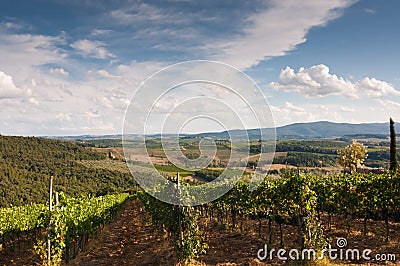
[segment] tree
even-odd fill
[[[394,122],[392,118],[390,118],[390,168],[389,166],[390,171],[396,171],[399,165],[398,164],[398,160],[396,144],[396,135],[395,131]]]
[[[362,144],[356,141],[353,141],[350,145],[341,150],[338,150],[338,154],[339,156],[338,161],[341,166],[345,169],[349,169],[351,173],[353,173],[363,164],[364,160],[367,156],[367,147],[366,147]]]

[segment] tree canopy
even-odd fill
[[[338,154],[339,156],[338,161],[341,166],[346,169],[349,169],[351,173],[353,173],[361,166],[362,166],[364,161],[367,156],[367,147],[363,145],[363,144],[353,140],[352,144],[351,144],[340,150],[338,150]]]

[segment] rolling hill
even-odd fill
[[[345,123],[337,123],[326,121],[317,121],[319,122],[297,123],[276,127],[276,133],[277,139],[302,139],[325,138],[330,138],[355,135],[389,135],[389,123],[363,123],[359,124]],[[242,139],[246,139],[246,132],[250,139],[260,139],[260,129],[255,129],[243,130],[233,129],[233,130],[218,132],[207,132],[195,134],[184,134],[180,136],[195,137],[206,137],[224,139],[229,138],[229,135]],[[92,135],[70,136],[60,136],[56,137],[52,136],[45,136],[45,137],[54,139],[80,139],[84,140],[91,139],[120,139],[122,135],[118,134],[113,135]],[[274,129],[269,128],[265,128],[261,130],[267,138],[273,136]],[[126,138],[137,139],[142,137],[138,134],[126,134]],[[151,137],[159,138],[160,134],[147,135]],[[396,123],[396,132],[400,132],[400,128]],[[164,136],[171,136],[174,134],[164,134]]]
[[[389,123],[364,123],[360,124],[342,123],[337,123],[325,121],[318,121],[320,122],[300,123],[296,123],[283,126],[276,128],[276,133],[277,139],[300,139],[323,138],[328,138],[352,135],[363,135],[367,134],[376,135],[389,135]],[[204,133],[192,135],[199,137],[228,138],[229,134],[237,138],[246,138],[246,131],[250,139],[256,139],[260,138],[260,129],[249,129],[251,130],[234,130],[219,132]],[[272,136],[273,129],[269,128],[262,129],[263,135],[268,137]],[[400,128],[397,127],[397,133]]]

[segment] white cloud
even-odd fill
[[[207,59],[222,61],[241,69],[245,69],[258,64],[261,61],[273,57],[285,55],[289,51],[294,50],[298,45],[307,41],[306,36],[313,27],[325,26],[328,22],[341,16],[344,9],[356,2],[356,0],[335,0],[327,1],[269,0],[259,5],[258,9],[250,14],[243,12],[243,16],[237,18],[238,22],[230,23],[222,14],[208,13],[203,10],[189,11],[176,10],[172,7],[161,7],[145,3],[135,3],[130,6],[113,10],[107,14],[116,23],[138,28],[132,38],[139,38],[141,42],[146,42],[154,49],[183,51],[187,53],[196,53]],[[217,35],[205,33],[199,24],[203,22],[212,22],[219,26],[223,26],[225,22],[230,27],[227,32],[223,32]]]
[[[136,3],[131,6],[113,10],[109,13],[110,17],[119,23],[128,25],[132,25],[138,23],[147,23],[145,24],[153,23],[161,25],[164,24],[171,24],[175,25],[180,24],[191,24],[195,21],[205,21],[214,20],[218,18],[207,16],[210,14],[205,14],[201,11],[197,11],[189,13],[185,13],[181,11],[169,9],[165,7],[161,8],[155,5],[150,4],[141,2],[142,3]]]
[[[375,14],[376,12],[376,10],[369,8],[365,8],[364,11],[365,13],[370,14]]]
[[[113,30],[99,29],[94,29],[91,33],[91,35],[96,36],[107,35],[113,32],[111,31]]]
[[[343,112],[354,112],[357,111],[353,108],[348,107],[344,106],[340,108],[340,111]]]
[[[400,110],[400,102],[396,102],[389,100],[385,100],[379,99],[377,100],[380,105],[384,108],[390,110],[396,110],[396,111]]]
[[[57,36],[36,35],[28,34],[13,34],[2,32],[0,30],[0,58],[7,60],[0,60],[0,69],[6,70],[10,74],[15,77],[27,77],[32,76],[32,74],[38,71],[37,66],[48,64],[62,64],[67,56],[64,50],[58,47],[60,45],[65,43],[65,34],[63,33]]]
[[[62,113],[60,113],[56,115],[56,119],[59,119],[61,121],[68,121],[68,122],[72,120],[71,115]]]
[[[94,76],[102,78],[114,78],[119,77],[114,75],[113,75],[106,70],[102,69],[98,70],[89,70],[88,73],[90,76]]]
[[[356,1],[350,0],[312,1],[307,1],[289,0],[285,1],[277,0],[268,1],[268,6],[265,10],[252,15],[248,18],[248,22],[244,29],[244,33],[231,40],[222,40],[217,46],[221,50],[216,52],[215,57],[234,66],[242,69],[256,65],[261,61],[273,57],[285,55],[289,51],[295,49],[297,45],[306,42],[306,36],[310,29],[314,27],[323,26],[328,22],[341,16],[342,10]],[[223,54],[222,58],[219,54]]]
[[[39,105],[39,104],[38,100],[32,97],[28,99],[28,103],[29,101],[30,103],[35,105]]]
[[[168,19],[170,21],[171,17],[163,12],[158,8],[148,4],[144,3],[140,3],[129,8],[127,8],[114,10],[110,12],[111,17],[112,17],[121,23],[128,24],[137,22],[150,21],[159,21]]]
[[[125,110],[129,103],[129,100],[127,99],[115,97],[113,96],[109,97],[103,96],[105,97],[95,97],[93,98],[93,102],[99,107],[103,107],[112,110],[116,109]],[[121,118],[122,120],[122,115]]]
[[[387,95],[391,95],[400,96],[400,92],[395,89],[392,85],[384,81],[381,81],[374,78],[370,78],[366,77],[355,83],[355,86],[359,93],[367,95],[368,97],[377,98]]]
[[[1,71],[0,72],[0,99],[7,98],[13,98],[29,96],[32,92],[28,89],[29,90],[24,90],[19,88],[15,85],[12,77]]]
[[[49,73],[52,74],[60,75],[65,77],[69,76],[69,72],[62,68],[50,68]]]
[[[74,49],[80,54],[86,57],[89,57],[101,59],[105,59],[111,57],[115,57],[115,55],[111,53],[105,48],[106,44],[102,42],[98,41],[93,41],[86,39],[82,39],[84,40],[80,40],[73,42],[70,46]]]
[[[307,111],[304,108],[297,106],[290,102],[285,102],[283,106],[280,106],[270,105],[270,108],[277,126],[281,126],[282,125],[291,123],[295,121],[314,121],[318,118],[313,114],[315,113]]]
[[[7,21],[9,22],[1,22],[0,25],[0,30],[6,31],[11,30],[18,30],[22,28],[23,27],[19,24],[13,22]]]
[[[94,109],[90,109],[89,111],[85,112],[85,115],[89,118],[94,118],[99,117],[99,111]]]
[[[68,45],[65,32],[55,36],[24,34],[9,34],[8,30],[17,30],[19,26],[15,24],[0,25],[0,59],[0,69],[10,77],[13,85],[8,84],[7,94],[18,98],[2,98],[1,105],[0,116],[4,125],[11,125],[0,130],[27,135],[32,134],[103,134],[120,132],[125,108],[131,95],[145,78],[168,65],[168,62],[141,61],[121,64],[112,51],[111,45],[120,42],[111,37],[121,38],[117,31],[103,30],[100,25],[89,34],[88,38],[70,43],[73,50],[62,48]],[[324,25],[329,21],[341,15],[343,9],[353,2],[344,0],[301,2],[293,0],[285,1],[272,0],[266,9],[260,9],[246,20],[243,28],[233,29],[239,35],[227,36],[231,31],[220,37],[203,31],[196,23],[201,20],[213,20],[211,16],[202,18],[197,11],[186,16],[177,16],[168,9],[164,10],[144,3],[138,10],[128,9],[120,9],[113,13],[118,21],[133,24],[132,38],[143,39],[143,43],[150,44],[148,49],[174,49],[187,55],[189,51],[196,51],[196,56],[202,53],[198,48],[210,49],[210,53],[204,52],[206,59],[214,56],[241,68],[247,68],[266,58],[283,55],[304,41],[311,28]],[[372,78],[365,78],[358,81],[353,81],[331,74],[326,66],[321,65],[308,69],[303,69],[302,75],[289,68],[277,85],[279,90],[296,91],[309,97],[320,97],[330,95],[381,97],[391,94],[398,95],[397,91],[389,83]],[[365,119],[365,109],[341,107],[313,106],[284,100],[271,108],[279,124],[303,121],[329,120],[338,121],[341,113],[346,118],[353,116],[358,121]],[[380,105],[375,102],[377,113],[371,115],[371,119],[379,120],[383,116],[381,110],[395,110],[399,104],[394,101],[385,101],[386,107],[379,109]],[[89,70],[93,65],[88,64],[88,57],[92,58],[117,60],[114,62],[102,61],[103,65],[96,65],[96,70]],[[75,79],[59,79],[69,75],[69,71],[73,73],[82,73]],[[172,46],[169,40],[163,41],[168,37],[175,40],[177,44]],[[84,58],[70,57],[80,53]],[[197,106],[192,106],[191,111],[197,111]],[[92,40],[97,37],[105,42]],[[4,91],[0,86],[0,98]],[[174,104],[173,100],[168,99],[167,103]],[[53,68],[49,70],[49,66],[64,66]],[[147,60],[144,56],[137,60]],[[199,106],[199,111],[206,106]],[[114,29],[116,21],[110,28]],[[346,115],[342,112],[353,112]],[[278,96],[283,95],[272,91]],[[136,31],[135,24],[140,29]]]
[[[285,104],[284,108],[290,112],[303,113],[305,113],[305,110],[302,108],[295,106],[290,102],[285,102]]]
[[[363,96],[374,98],[381,97],[387,95],[394,95],[399,96],[400,92],[394,89],[392,85],[384,81],[366,77],[354,83],[351,81],[330,73],[329,68],[325,65],[321,64],[307,68],[301,67],[297,73],[292,68],[288,67],[282,70],[279,76],[279,81],[270,83],[268,86],[273,89],[280,91],[291,92],[296,92],[303,95],[308,98],[321,97],[332,95],[339,95],[354,98],[359,98]]]

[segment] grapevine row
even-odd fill
[[[364,234],[367,230],[367,219],[374,219],[384,220],[386,225],[386,239],[389,239],[389,219],[398,219],[400,211],[400,175],[391,173],[379,174],[346,174],[327,176],[320,176],[304,175],[297,172],[290,172],[285,177],[273,179],[266,178],[256,190],[251,191],[247,182],[239,182],[227,193],[219,199],[201,206],[192,206],[186,207],[170,205],[160,201],[143,192],[140,197],[156,228],[167,233],[175,247],[176,254],[179,259],[189,261],[205,251],[206,244],[201,231],[197,227],[199,219],[216,219],[220,222],[233,228],[240,226],[241,230],[245,220],[257,220],[259,224],[259,233],[261,238],[262,221],[268,220],[269,235],[267,240],[271,242],[272,233],[270,224],[275,223],[279,225],[280,244],[284,247],[284,236],[282,230],[282,225],[291,223],[297,230],[299,247],[325,247],[329,240],[324,236],[330,225],[322,227],[321,214],[334,215],[339,215],[346,219],[349,232],[352,218],[364,218]],[[180,234],[185,236],[186,246],[180,246],[175,243]],[[181,253],[182,249],[186,252],[184,257]],[[182,225],[182,220],[185,220],[186,225]],[[162,187],[156,189],[162,192]]]
[[[60,203],[50,212],[45,205],[40,204],[36,204],[18,207],[4,208],[0,209],[0,235],[3,239],[4,246],[4,238],[9,237],[24,232],[41,229],[41,234],[34,249],[38,253],[45,264],[48,260],[47,251],[48,247],[47,242],[48,238],[50,239],[51,249],[51,265],[57,265],[61,263],[63,256],[67,260],[76,253],[76,243],[83,240],[87,241],[89,235],[96,233],[101,226],[117,212],[129,197],[127,193],[88,198],[90,197],[72,198],[60,193]],[[69,249],[74,246],[73,252]],[[50,230],[42,230],[48,228]]]

